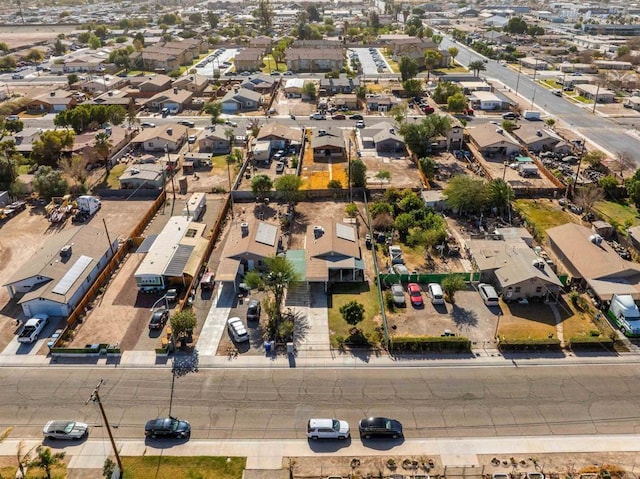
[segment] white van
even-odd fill
[[[433,305],[434,304],[443,304],[445,303],[443,291],[439,283],[429,283],[427,288],[428,294]]]
[[[499,297],[494,287],[488,284],[484,283],[480,283],[478,286],[479,293],[483,300],[485,305],[490,306],[499,306]]]

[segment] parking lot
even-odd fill
[[[219,70],[220,74],[223,75],[227,72],[232,70],[232,60],[242,49],[217,49],[198,62],[195,67],[198,74],[213,77],[214,75],[214,70]],[[224,64],[228,62],[228,66]]]
[[[505,313],[501,309],[486,307],[482,299],[476,290],[471,288],[464,291],[460,291],[455,294],[455,304],[432,305],[425,290],[427,285],[421,284],[424,307],[418,308],[411,305],[407,294],[405,294],[407,303],[406,308],[398,308],[392,313],[387,312],[387,319],[393,335],[400,336],[440,336],[450,332],[458,336],[466,337],[478,346],[494,344],[494,337],[498,319],[498,312]]]
[[[374,75],[380,73],[389,73],[391,70],[383,55],[379,51],[378,49],[372,48],[354,48],[348,50],[349,60],[353,55],[357,58],[362,66],[363,75]]]

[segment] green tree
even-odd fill
[[[433,99],[439,104],[447,103],[448,98],[458,93],[463,93],[460,87],[450,82],[438,82],[435,89],[433,93]]]
[[[598,185],[603,189],[605,194],[612,200],[617,200],[618,194],[619,188],[618,190],[619,183],[616,177],[612,175],[608,175],[598,180]]]
[[[62,196],[67,193],[68,189],[67,181],[64,179],[60,171],[54,170],[49,166],[40,166],[34,175],[33,184],[34,190],[42,197],[48,200],[54,196]]]
[[[354,203],[349,203],[345,208],[345,213],[346,213],[348,217],[353,218],[357,216],[359,212],[357,205]]]
[[[78,82],[79,81],[79,77],[77,74],[73,73],[67,75],[67,81],[69,86],[71,86]]]
[[[33,63],[37,63],[41,62],[44,58],[44,53],[40,50],[35,48],[30,50],[29,51],[25,56],[24,59]]]
[[[15,57],[11,55],[8,55],[1,58],[0,59],[0,70],[11,70],[15,69],[17,65],[17,61]]]
[[[441,285],[442,289],[448,297],[450,303],[455,304],[455,293],[462,290],[466,289],[466,284],[464,279],[462,275],[458,274],[450,274],[442,280]]]
[[[269,338],[278,341],[281,333],[279,329],[279,324],[282,318],[282,308],[285,292],[291,283],[299,281],[299,276],[292,263],[283,256],[278,256],[264,259],[264,266],[265,272],[261,275],[255,270],[248,272],[243,281],[252,288],[264,288],[273,298],[273,307],[269,308],[270,320],[269,318],[268,334]]]
[[[106,168],[107,176],[110,170],[110,162],[108,161],[110,152],[113,147],[113,142],[111,139],[110,135],[104,132],[101,132],[95,135],[93,147],[98,155],[100,156],[104,163]]]
[[[91,49],[98,49],[102,47],[102,41],[97,36],[93,35],[91,35],[89,39],[88,44]]]
[[[307,12],[309,21],[314,22],[318,22],[321,20],[321,16],[317,6],[313,4],[307,6],[306,11]]]
[[[388,113],[398,124],[402,124],[405,120],[408,112],[408,108],[407,103],[403,102],[401,103],[397,103],[396,105],[392,106]],[[408,80],[411,81],[413,80]]]
[[[410,229],[416,225],[416,221],[413,215],[409,213],[401,213],[395,218],[394,225],[398,232],[402,241],[406,240],[407,235]]]
[[[470,62],[468,66],[468,69],[473,72],[475,77],[479,76],[480,71],[486,71],[486,67],[484,61],[482,60],[475,60],[477,61]]]
[[[503,29],[505,32],[515,34],[524,34],[527,30],[528,26],[522,17],[511,17]]]
[[[416,61],[411,58],[407,56],[402,56],[399,61],[398,67],[401,74],[401,80],[404,84],[404,82],[413,78],[417,75],[418,71],[418,66]]]
[[[268,0],[259,0],[258,7],[254,13],[254,17],[259,20],[260,30],[263,33],[269,33],[271,29],[273,20],[273,10]]]
[[[363,161],[359,159],[355,159],[350,162],[351,178],[351,182],[353,187],[366,187],[366,176],[367,168]]]
[[[434,34],[431,36],[431,40],[435,43],[437,47],[439,47],[443,40],[443,36],[439,34]]]
[[[501,125],[504,130],[509,133],[512,133],[516,128],[516,122],[515,122],[511,120],[504,120]]]
[[[330,190],[334,190],[338,191],[342,189],[342,185],[340,181],[340,180],[335,179],[328,181],[327,188]]]
[[[10,50],[7,43],[5,42],[0,42],[0,51],[7,52]]]
[[[439,51],[435,50],[426,50],[424,54],[424,60],[425,68],[427,71],[427,77],[426,81],[429,82],[430,78],[430,74],[433,69],[440,64],[441,60],[442,60],[442,56]]]
[[[486,187],[486,198],[488,205],[497,208],[501,213],[508,209],[515,196],[513,190],[509,184],[500,178],[497,178],[490,181]]]
[[[400,132],[410,150],[419,157],[427,156],[430,150],[430,145],[435,137],[442,135],[446,135],[451,128],[452,122],[451,117],[444,115],[433,114],[426,117],[419,122],[410,124],[406,123],[401,126]]]
[[[62,151],[71,148],[74,143],[74,132],[67,130],[47,130],[42,133],[37,140],[32,143],[32,156],[39,165],[57,166]]]
[[[426,178],[430,181],[435,178],[435,174],[437,170],[437,163],[431,158],[427,157],[423,157],[418,160],[419,166]]]
[[[251,186],[252,192],[256,195],[257,199],[262,200],[268,192],[272,190],[273,186],[273,182],[269,176],[264,174],[261,174],[254,176],[251,182]]]
[[[459,54],[459,50],[457,47],[453,46],[451,47],[449,47],[448,50],[447,50],[451,58],[451,62],[455,64],[455,59],[458,55]]]
[[[603,188],[591,184],[576,189],[574,196],[574,200],[575,204],[583,208],[587,212],[591,212],[595,203],[603,199],[604,195],[604,191]],[[616,185],[617,187],[617,180]]]
[[[284,175],[278,178],[275,182],[275,188],[278,193],[285,202],[292,204],[298,201],[300,197],[300,189],[302,185],[302,179],[296,175],[290,174],[288,175]]]
[[[422,95],[422,82],[419,80],[414,78],[403,82],[402,86],[404,90],[409,97],[418,97]]]
[[[13,133],[17,133],[23,130],[24,128],[24,124],[20,119],[16,120],[6,121],[4,126],[7,132]]]
[[[316,88],[314,83],[310,81],[308,81],[304,83],[302,90],[302,94],[306,96],[311,100],[315,100],[316,96]]]
[[[192,309],[184,309],[173,314],[170,320],[172,331],[175,338],[181,339],[189,336],[191,331],[196,327],[197,319],[195,314]]]
[[[391,173],[387,170],[381,170],[376,173],[375,177],[380,183],[387,182],[389,181],[391,177]]]
[[[468,104],[467,99],[464,94],[460,93],[456,93],[447,99],[447,110],[450,112],[461,112],[466,110]]]
[[[635,204],[637,209],[640,209],[640,169],[638,169],[631,178],[627,180],[625,184],[630,200]]]
[[[2,155],[0,153],[0,191],[7,191],[12,189],[12,186],[18,178],[17,162],[12,157],[12,155],[7,155],[5,150]],[[2,142],[0,145],[2,145],[7,142]]]
[[[365,309],[364,305],[357,301],[353,300],[346,303],[339,308],[339,310],[344,320],[350,325],[355,326],[359,323],[364,319],[364,315]]]
[[[443,192],[446,197],[447,204],[453,209],[457,209],[461,213],[473,213],[481,211],[484,207],[485,201],[485,188],[484,181],[479,179],[464,175],[458,175],[453,177],[449,183],[445,188]]]
[[[220,116],[222,112],[222,106],[221,102],[214,101],[212,102],[207,102],[204,106],[203,111],[207,114],[211,116],[211,124],[214,125],[220,122]]]
[[[36,467],[41,469],[45,472],[45,476],[47,479],[51,479],[51,468],[61,463],[66,453],[64,452],[51,453],[51,449],[41,445],[36,448],[37,457],[30,462],[30,467]]]

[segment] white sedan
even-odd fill
[[[85,423],[66,420],[51,420],[43,427],[43,435],[49,439],[61,439],[76,440],[85,437],[88,433],[88,425]]]

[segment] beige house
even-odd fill
[[[188,135],[188,128],[182,125],[174,124],[166,124],[153,128],[143,129],[130,143],[141,146],[144,151],[155,152],[164,151],[166,145],[168,152],[176,152],[187,139]]]
[[[262,68],[264,52],[261,48],[248,48],[241,51],[234,57],[234,63],[236,72],[251,71],[256,71]]]
[[[519,143],[505,131],[496,125],[489,123],[481,125],[478,125],[467,130],[472,144],[484,155],[491,155],[496,154],[506,156],[515,154],[521,151],[521,147]]]
[[[149,109],[159,111],[166,107],[173,113],[177,113],[189,107],[193,97],[193,93],[187,90],[181,90],[177,88],[173,88],[156,94],[147,100],[146,104]]]
[[[344,63],[344,54],[341,46],[330,48],[288,48],[286,51],[286,61],[288,70],[296,72],[307,72],[338,71],[342,70]]]

